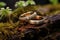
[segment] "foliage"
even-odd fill
[[[40,8],[42,8],[42,10],[41,11],[44,12],[44,11],[42,11],[42,10],[45,10],[47,7],[48,11],[47,11],[48,13],[46,15],[48,14],[48,16],[50,16],[50,13],[52,15],[56,14],[57,15],[57,13],[59,13],[60,12],[60,6],[59,5],[55,5],[57,2],[56,3],[54,2],[54,6],[52,4],[51,7],[50,6],[43,5],[46,6],[46,8],[42,6],[39,5],[35,5],[35,2],[31,0],[29,0],[25,2],[25,1],[19,1],[19,2],[16,2],[16,5],[15,6],[20,7],[13,11],[12,16],[10,16],[10,18],[14,19],[13,21],[16,21],[16,19],[19,19],[19,17],[22,13],[28,12],[28,11],[37,11],[38,13],[42,13],[40,12]],[[19,28],[22,26],[20,22],[20,20],[18,20],[18,22],[12,24],[9,21],[5,23],[0,23],[0,40],[6,40],[7,39],[7,40],[17,40],[15,39],[17,37],[19,39],[21,36],[25,36],[23,35],[24,33],[21,33],[20,30],[18,31]],[[5,8],[1,8],[1,10],[0,10],[0,20],[1,18],[6,16],[9,17],[9,15],[11,15],[11,13],[12,12],[11,9],[9,9],[9,7],[8,7],[5,9]],[[41,28],[41,30],[44,30],[44,32],[47,31]],[[50,31],[50,29],[49,30],[45,27],[47,30]],[[35,32],[35,28],[33,32]],[[45,39],[43,37],[41,39]],[[23,25],[25,27],[26,25]],[[32,34],[34,33],[31,32]],[[29,4],[30,6],[28,6]],[[21,8],[22,6],[23,8]],[[48,38],[47,40],[49,40]],[[39,9],[39,12],[38,9]],[[16,19],[13,18],[16,18]],[[16,24],[14,25],[14,24]],[[31,38],[31,39],[33,39]],[[52,9],[53,9],[53,10]],[[52,10],[52,11],[51,10]],[[49,11],[49,12],[48,12]],[[4,19],[5,20],[5,19]],[[37,25],[36,25],[37,26]],[[30,30],[30,29],[29,29]],[[40,29],[39,29],[40,30]],[[36,30],[37,31],[37,30]],[[26,31],[27,32],[27,31]],[[36,32],[37,33],[37,32]],[[40,33],[39,33],[40,34]],[[44,33],[45,34],[45,33]],[[35,36],[35,35],[34,35]],[[48,35],[47,35],[48,36]],[[41,36],[40,36],[41,37]],[[46,37],[45,37],[46,38]],[[8,38],[8,39],[7,38]],[[39,39],[40,39],[40,38]]]
[[[16,2],[15,7],[24,7],[30,5],[35,5],[35,2],[32,0],[28,0],[26,1],[22,1]]]
[[[27,3],[25,4],[30,5],[35,5],[35,2],[33,0],[29,0],[25,2]]]
[[[58,0],[50,0],[50,2],[54,5],[58,4]]]
[[[20,2],[16,2],[15,6],[18,7],[25,7],[26,6],[25,1],[18,1]]]
[[[8,6],[5,10],[5,8],[1,8],[0,13],[0,19],[4,16],[10,15],[12,11],[11,12],[11,8],[10,10]]]
[[[0,7],[3,7],[7,5],[3,2],[0,2]]]

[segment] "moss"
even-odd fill
[[[49,12],[45,13],[46,15],[51,16],[52,15],[53,16],[53,15],[56,15],[59,14],[59,11],[60,11],[60,4],[57,5],[54,5],[55,6],[49,4],[49,5],[44,5],[45,6],[35,5],[35,6],[33,5],[33,6],[27,6],[28,7],[18,8],[14,10],[13,13],[10,15],[10,18],[12,23],[10,23],[10,21],[7,20],[7,22],[4,23],[4,22],[0,22],[0,32],[1,32],[1,34],[0,37],[1,39],[0,40],[6,39],[5,38],[8,39],[8,36],[10,36],[9,38],[11,38],[12,39],[14,37],[13,35],[16,35],[18,38],[21,37],[21,34],[20,31],[17,29],[22,26],[20,25],[19,17],[22,14],[29,11],[38,11],[39,13],[41,13],[40,11],[37,10],[42,7],[42,8],[49,8],[49,10],[48,10]],[[9,16],[7,16],[6,18],[8,17],[9,18]],[[4,37],[3,39],[2,37]],[[17,36],[20,35],[20,36]],[[56,12],[58,12],[56,13]],[[16,19],[18,19],[16,20]],[[5,35],[3,36],[3,35]],[[24,35],[23,36],[24,37]],[[11,38],[11,37],[13,37]],[[39,33],[39,32],[38,32]]]

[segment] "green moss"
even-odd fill
[[[60,4],[57,5],[52,6],[54,5],[43,5],[45,6],[35,5],[36,6],[32,5],[34,6],[29,6],[21,8],[20,7],[14,10],[10,17],[10,18],[12,22],[16,20],[17,19],[18,19],[18,21],[14,23],[11,24],[9,21],[4,23],[2,23],[4,22],[0,23],[0,31],[1,33],[0,38],[1,40],[8,37],[7,36],[7,35],[10,36],[17,33],[18,26],[19,28],[20,26],[19,16],[24,13],[30,11],[38,11],[38,8],[40,13],[41,13],[39,8],[42,8],[40,7],[45,8],[49,8],[49,10],[44,14],[51,16],[49,15],[54,15],[58,14],[59,11],[60,13]],[[2,31],[4,33],[4,37],[2,33]],[[22,35],[24,36],[23,33]],[[16,19],[14,19],[15,17]],[[51,10],[52,10],[52,11],[51,12]],[[48,13],[48,11],[49,11],[49,12]],[[56,14],[56,12],[57,12],[57,13]],[[7,17],[8,17],[8,16],[7,15]],[[20,35],[20,34],[19,33],[19,35]],[[2,38],[3,37],[5,38]]]

